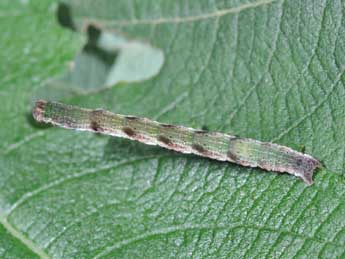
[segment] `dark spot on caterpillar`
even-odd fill
[[[205,134],[209,132],[205,130],[204,130],[195,130],[194,132],[197,134]]]
[[[104,110],[100,109],[96,109],[91,111],[89,119],[90,119],[90,125],[89,125],[92,130],[96,132],[102,131],[102,127],[100,126],[98,117],[99,117],[103,114]]]
[[[261,142],[261,145],[265,147],[266,148],[267,148],[271,149],[272,145],[272,143],[268,142]]]
[[[176,126],[171,124],[167,124],[161,123],[160,125],[165,128],[175,128]]]
[[[139,118],[135,116],[126,116],[124,117],[128,120],[138,120]]]
[[[303,159],[301,158],[296,158],[295,162],[298,167],[301,167],[299,166],[303,165]]]
[[[128,127],[124,127],[123,129],[122,127],[122,131],[128,136],[133,137],[135,135],[135,131],[132,129]]]
[[[313,159],[307,158],[299,157],[295,159],[295,164],[297,167],[301,167],[306,171],[310,171],[317,167],[320,167],[321,165],[319,161]]]
[[[162,135],[158,136],[157,140],[158,138],[158,142],[159,141],[167,145],[172,145],[172,141],[168,138],[164,136],[160,136]]]
[[[207,152],[207,150],[202,146],[198,144],[192,144],[192,148],[198,152],[202,154],[208,153]]]
[[[227,155],[231,160],[235,162],[239,161],[239,160],[238,156],[233,153],[230,151],[229,152],[228,150]]]
[[[97,121],[91,121],[90,126],[91,129],[97,132],[101,130],[101,128]]]

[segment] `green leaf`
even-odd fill
[[[55,20],[56,5],[54,1],[6,1],[0,3],[0,28],[2,32],[0,70],[1,129],[0,182],[0,255],[4,257],[95,258],[189,258],[251,258],[256,257],[337,258],[345,255],[344,117],[345,113],[344,60],[345,24],[342,1],[272,1],[268,0],[236,1],[202,1],[134,0],[66,1],[63,23],[74,28],[74,32],[58,25]],[[161,121],[198,128],[205,126],[210,129],[277,143],[296,148],[305,145],[305,152],[321,160],[326,166],[316,174],[314,186],[307,187],[297,178],[176,153],[126,140],[54,128],[45,128],[34,123],[29,115],[32,98],[48,93],[69,103],[94,108],[104,108],[120,113],[149,117]],[[139,80],[131,80],[132,76],[121,78],[122,83],[106,85],[104,78],[119,68],[119,57],[124,50],[117,47],[115,57],[105,67],[93,56],[69,67],[75,53],[93,40],[86,32],[92,23],[102,35],[110,35],[143,45],[162,53],[161,65],[155,73],[148,73]],[[88,87],[79,84],[83,78],[87,78]],[[136,58],[128,57],[124,62],[134,62]],[[62,76],[69,69],[68,76]]]
[[[25,245],[18,240],[10,233],[8,233],[3,225],[1,225],[0,228],[0,254],[1,258],[14,258],[12,259],[21,258],[39,258],[37,254],[34,253],[34,251],[29,250]],[[11,228],[9,227],[11,226],[7,225],[5,226]]]

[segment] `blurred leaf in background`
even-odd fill
[[[0,257],[7,258],[221,258],[293,258],[337,258],[345,255],[344,115],[345,111],[344,64],[344,3],[340,1],[247,0],[211,1],[140,0],[58,1],[3,0],[0,4],[1,49],[0,72],[1,129],[0,182]],[[47,127],[34,123],[30,115],[33,99],[45,97],[91,108],[104,108],[119,113],[148,117],[156,120],[198,128],[205,126],[209,129],[277,143],[296,148],[305,145],[305,152],[322,160],[326,168],[316,174],[314,186],[307,187],[297,178],[176,153],[126,140]]]

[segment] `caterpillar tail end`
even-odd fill
[[[309,156],[305,155],[305,156],[302,161],[303,166],[300,169],[297,175],[296,173],[296,176],[300,177],[305,183],[305,184],[309,186],[313,184],[313,174],[316,169],[322,167],[322,164],[317,160]]]

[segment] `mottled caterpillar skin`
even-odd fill
[[[50,123],[57,126],[71,129],[97,132],[103,134],[135,140],[151,145],[157,145],[169,149],[184,153],[191,153],[213,159],[232,162],[240,165],[252,167],[259,167],[268,171],[285,172],[300,177],[305,183],[309,185],[313,183],[312,176],[315,169],[321,166],[319,161],[308,155],[296,151],[287,147],[267,142],[263,142],[247,138],[242,138],[216,132],[209,132],[202,130],[196,130],[191,128],[161,123],[145,118],[115,114],[105,110],[101,109],[92,110],[50,101],[38,100],[33,110],[33,115],[36,120],[40,122]]]

